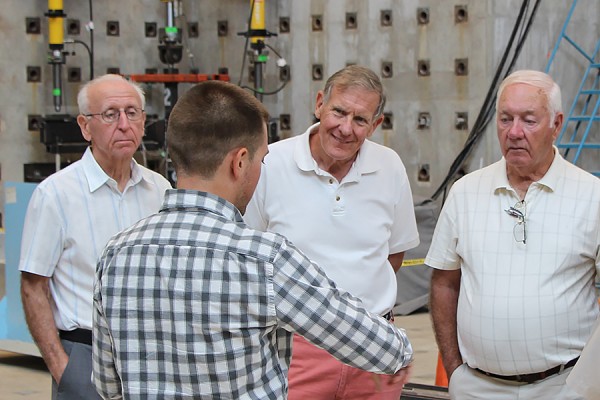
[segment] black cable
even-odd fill
[[[516,32],[518,28],[524,28],[521,24],[522,17],[525,15],[529,5],[529,0],[523,3],[523,4],[508,45],[501,62],[497,70],[491,86],[481,111],[471,133],[468,138],[466,144],[456,162],[451,169],[452,174],[447,183],[451,180],[461,167],[464,161],[468,156],[476,144],[485,132],[486,128],[493,118],[495,107],[495,101],[497,90],[497,86],[508,55],[512,46]],[[526,29],[522,33],[519,38],[515,52],[507,70],[503,75],[503,79],[509,74],[516,60],[524,42],[525,36],[529,29],[530,24],[528,24]]]
[[[69,40],[73,43],[75,43],[83,45],[86,49],[88,53],[89,57],[90,67],[90,80],[94,79],[93,78],[93,66],[92,68],[93,62],[93,58],[92,54],[93,54],[89,46],[84,42],[80,40],[76,39],[66,39]],[[66,41],[65,41],[65,43],[70,43]]]
[[[251,4],[251,9],[250,14],[248,20],[248,35],[246,35],[246,38],[243,52],[243,56],[238,86],[241,86],[245,65],[247,54],[248,46],[250,35],[250,30],[252,19],[254,8],[255,0],[253,0]]]
[[[524,0],[520,9],[519,14],[503,56],[497,68],[493,79],[477,119],[461,151],[452,164],[445,178],[439,187],[429,199],[424,200],[421,204],[426,204],[438,198],[444,192],[444,201],[449,184],[456,175],[473,149],[476,144],[485,132],[485,129],[492,119],[494,115],[495,101],[498,83],[518,31],[521,31],[512,59],[507,70],[503,75],[504,79],[511,71],[520,53],[541,0],[537,0],[526,24],[522,23],[523,18],[526,14],[529,6],[529,0]]]
[[[261,91],[251,87],[247,86],[243,86],[239,85],[241,87],[249,90],[256,94],[269,95],[273,95],[279,92],[284,89],[287,84],[290,81],[289,76],[288,78],[284,80],[282,84],[276,89],[272,91]],[[273,51],[280,59],[282,58],[276,50],[267,44],[265,43],[266,47],[267,47]]]
[[[88,26],[90,31],[90,46],[89,50],[90,54],[90,80],[92,80],[94,76],[94,34],[93,17],[93,13],[92,0],[89,0],[89,8],[90,22]]]
[[[242,66],[239,79],[238,84],[241,88],[247,89],[251,91],[256,94],[269,95],[273,95],[283,90],[289,81],[289,79],[287,79],[276,89],[272,91],[263,91],[247,86],[241,84],[244,70],[248,45],[250,34],[246,35],[246,39],[244,47],[244,54],[242,62]],[[283,59],[277,50],[268,44],[263,42],[265,46],[271,50],[279,59]],[[248,29],[250,30],[251,23],[254,9],[254,4],[255,0],[253,0],[251,6],[251,10],[248,22]]]
[[[270,49],[279,59],[280,59],[284,58],[282,57],[281,56],[273,47],[266,43],[264,43],[266,47]]]
[[[535,14],[537,13],[537,9],[542,0],[536,0],[536,2],[531,13],[524,32],[524,37],[520,38],[511,63],[505,76],[508,76],[508,74],[513,68],[525,42],[525,38],[530,29],[534,19]]]
[[[493,108],[489,106],[494,100],[497,89],[497,83],[499,82],[502,71],[508,57],[510,51],[512,47],[516,34],[529,2],[529,0],[524,0],[521,7],[518,17],[512,32],[507,46],[496,71],[490,87],[487,93],[483,104],[489,107],[484,114],[480,113],[476,122],[475,126],[479,127],[482,122],[486,117],[486,113]]]
[[[261,91],[251,87],[247,86],[239,86],[242,88],[247,89],[253,92],[254,93],[266,95],[273,95],[279,92],[286,86],[289,81],[290,80],[285,80],[280,87],[273,91]]]
[[[486,102],[488,104],[488,108],[481,121],[488,120],[495,107],[494,98],[495,100],[497,89],[496,85],[500,80],[500,76],[510,50],[514,41],[514,35],[516,32],[517,27],[524,14],[528,8],[528,1],[523,3],[520,13],[508,46],[494,77],[493,84],[490,88]],[[514,65],[515,62],[524,42],[526,32],[523,32],[518,39],[517,48],[508,68],[504,74],[502,79],[507,76]]]
[[[495,115],[495,99],[497,95],[497,84],[500,80],[499,76],[497,75],[492,86],[495,89],[492,97],[488,103],[484,116],[472,143],[469,143],[468,151],[463,158],[466,158],[476,143],[485,132],[485,129]],[[536,13],[541,0],[536,0],[536,3],[532,11],[526,24],[520,27],[522,30],[519,36],[519,38],[511,60],[508,67],[502,76],[502,80],[508,76],[512,70],[519,56]],[[519,16],[526,15],[529,8],[529,0],[525,3],[524,1],[522,9],[523,13]],[[519,18],[515,26],[518,25],[520,18]],[[502,65],[503,66],[505,62],[504,58]],[[511,43],[514,37],[511,37]]]

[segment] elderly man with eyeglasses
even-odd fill
[[[600,269],[600,180],[565,160],[553,144],[563,125],[560,88],[547,74],[523,69],[510,75],[500,84],[497,100],[497,131],[502,157],[500,161],[467,175],[455,183],[442,210],[425,263],[433,268],[431,287],[431,311],[437,343],[449,378],[449,391],[452,399],[582,399],[565,382],[592,330],[599,313],[594,280]]]
[[[110,237],[141,219],[159,210],[166,190],[171,187],[168,181],[159,174],[137,164],[133,158],[143,138],[145,118],[145,97],[140,87],[118,75],[107,74],[84,84],[78,95],[79,115],[77,120],[83,136],[90,144],[81,159],[44,180],[35,190],[29,204],[23,231],[20,263],[22,300],[29,329],[53,378],[52,399],[93,399],[99,397],[91,381],[92,362],[91,343],[93,282],[97,259]]]

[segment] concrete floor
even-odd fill
[[[51,397],[51,378],[41,358],[0,351],[0,400],[14,400],[18,399],[39,400],[49,400]]]
[[[41,358],[13,353],[0,350],[0,400],[15,400],[19,399],[36,400],[49,400],[51,396],[51,378]],[[434,385],[438,350],[434,340],[429,315],[426,311],[407,316],[396,317],[395,325],[406,329],[415,351],[415,358],[410,382],[430,385]]]

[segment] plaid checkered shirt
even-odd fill
[[[404,332],[383,319],[366,311],[359,300],[334,285],[321,270],[282,236],[253,230],[244,225],[240,212],[230,203],[210,193],[168,189],[163,207],[160,212],[139,222],[111,239],[98,263],[94,288],[93,343],[93,381],[101,396],[112,399],[285,399],[287,395],[287,373],[290,361],[292,333],[296,332],[347,364],[373,372],[394,373],[412,361],[412,348]]]

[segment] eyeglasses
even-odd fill
[[[526,244],[526,223],[525,218],[526,204],[524,200],[523,201],[517,202],[514,207],[510,207],[504,211],[511,217],[517,218],[517,221],[514,226],[513,230],[513,234],[516,241],[521,243]]]
[[[103,121],[108,124],[114,123],[118,121],[122,112],[124,112],[126,116],[129,121],[137,121],[141,119],[145,110],[139,108],[133,107],[127,107],[118,109],[114,108],[110,108],[100,113],[85,114],[86,117],[100,116]]]

